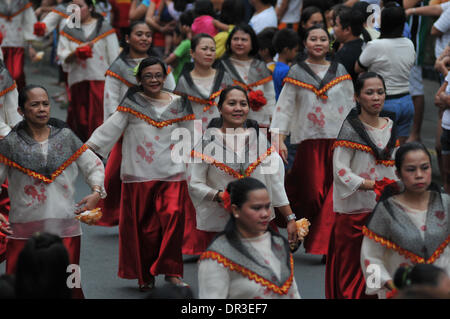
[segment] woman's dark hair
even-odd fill
[[[104,18],[100,13],[96,12],[95,7],[94,1],[92,0],[84,0],[85,2],[88,6],[93,8],[93,10],[90,10],[91,16],[94,18],[98,19],[98,23],[95,32],[98,33],[102,27],[103,21],[104,23]]]
[[[323,11],[319,8],[315,6],[310,6],[303,9],[302,12],[300,20],[301,21],[298,29],[299,43],[301,48],[303,48],[305,44],[303,44],[306,39],[306,30],[303,26],[303,23],[307,23],[307,22],[311,17],[312,15],[316,13],[320,13],[322,15],[323,21],[323,25],[325,25],[326,21]]]
[[[446,272],[442,269],[431,264],[417,264],[413,266],[403,266],[398,268],[395,273],[393,281],[395,286],[399,289],[403,289],[415,285],[438,286],[440,281],[443,277],[447,276]]]
[[[403,36],[403,32],[406,20],[405,10],[394,2],[390,2],[385,4],[383,9],[381,12],[380,38],[398,38]]]
[[[384,89],[386,92],[386,87],[384,79],[382,76],[374,72],[364,72],[359,75],[355,82],[355,95],[359,97],[364,86],[366,80],[372,78],[377,78],[381,80],[383,84]]]
[[[244,5],[242,0],[225,0],[222,5],[222,9],[221,10],[219,19],[222,23],[230,25],[235,25],[241,23],[244,19],[245,10]]]
[[[243,92],[247,99],[247,103],[249,104],[249,100],[247,92],[244,88],[238,85],[234,85],[236,86],[229,86],[222,90],[222,91],[219,97],[218,105],[218,109],[221,110],[223,103],[224,103],[229,92],[233,90],[238,90],[242,92]],[[244,122],[244,127],[248,128],[252,128],[255,129],[257,136],[259,136],[259,126],[256,120],[247,119],[245,123]],[[220,118],[215,118],[211,119],[209,123],[207,128],[221,128],[223,124],[223,120],[221,116]]]
[[[230,194],[231,204],[235,204],[237,207],[241,208],[244,203],[248,200],[248,193],[256,190],[263,189],[267,189],[266,185],[257,179],[250,177],[243,178],[233,181],[228,184],[226,190]]]
[[[126,34],[129,38],[130,37],[134,29],[139,25],[147,25],[151,32],[151,29],[145,21],[141,20],[136,20],[131,22],[129,27],[125,29],[124,40]],[[124,41],[123,42],[123,49],[119,56],[124,60],[126,60],[127,56],[129,55],[130,49],[129,44]],[[152,44],[147,52],[148,55],[155,55],[153,51]]]
[[[251,57],[255,57],[258,53],[259,50],[258,41],[256,34],[252,27],[247,24],[240,24],[235,26],[228,37],[226,44],[226,53],[229,57],[230,56],[232,55],[231,44],[232,39],[234,35],[237,31],[241,31],[249,35],[250,37],[251,45],[251,49],[248,55]]]
[[[414,141],[415,142],[411,142],[403,144],[397,151],[395,157],[395,166],[398,172],[400,173],[403,162],[408,152],[420,150],[424,152],[425,152],[431,163],[432,159],[430,154],[425,145],[420,142]]]
[[[25,103],[27,102],[28,98],[28,92],[33,89],[38,88],[43,89],[46,93],[48,97],[48,92],[46,88],[40,85],[30,84],[22,88],[19,92],[18,101],[18,105],[22,111],[25,109]]]
[[[210,35],[206,33],[198,33],[200,34],[196,34],[191,40],[191,50],[194,52],[199,44],[202,38],[208,38],[214,41],[215,44],[215,42],[214,38]]]
[[[213,17],[215,17],[215,14],[213,5],[211,1],[209,0],[196,0],[194,4],[194,13],[195,17],[206,15]]]
[[[16,297],[15,292],[15,288],[14,277],[11,275],[4,274],[0,276],[0,300],[7,299],[15,299]]]
[[[148,67],[153,65],[158,64],[162,66],[164,76],[167,76],[167,69],[163,61],[157,57],[151,56],[147,58],[143,59],[139,65],[138,70],[136,74],[136,77],[138,81],[141,81],[141,75],[143,70]]]
[[[69,265],[69,257],[66,249],[62,242],[61,238],[55,235],[47,233],[37,233],[28,240],[18,258],[15,284],[17,299],[67,299],[71,298],[71,291],[67,285],[67,276],[68,278],[67,268]]]
[[[229,92],[233,90],[238,90],[244,93],[245,96],[247,100],[248,105],[249,104],[249,100],[247,92],[243,87],[238,85],[233,85],[235,86],[228,86],[224,89],[222,91],[219,97],[218,105],[218,109],[221,110],[223,103],[224,103]]]

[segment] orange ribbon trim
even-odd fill
[[[9,92],[14,90],[17,86],[16,87],[16,82],[14,82],[13,85],[12,85],[8,88],[7,88],[4,90],[0,92],[0,97],[8,93]]]
[[[204,99],[186,94],[181,92],[176,91],[172,93],[182,96],[187,96],[188,99],[193,102],[204,105],[203,112],[204,112],[208,111],[211,107],[216,106],[217,106],[217,104],[214,100],[221,94],[222,90],[213,93],[209,98],[210,99]]]
[[[251,88],[264,84],[271,81],[272,79],[272,75],[255,82],[250,84],[246,84],[241,82],[237,80],[233,80],[234,83],[242,87],[248,91],[252,89]]]
[[[51,183],[70,165],[83,153],[88,149],[88,146],[85,144],[77,150],[71,157],[56,170],[52,173],[50,178],[31,170],[23,167],[7,158],[0,153],[0,162],[10,167],[15,168],[24,173],[32,177],[40,180],[46,183]]]
[[[107,70],[105,74],[105,76],[110,76],[116,78],[122,82],[129,87],[135,86],[134,85],[134,84],[128,81],[124,78],[117,74],[109,70]]]
[[[6,19],[8,21],[10,21],[15,17],[19,15],[33,5],[31,4],[33,3],[29,2],[21,9],[15,13],[10,16],[5,15],[1,13],[0,12],[0,17]]]
[[[59,11],[55,9],[52,9],[51,12],[52,12],[59,15],[64,18],[66,19],[70,17],[69,15],[65,14],[64,13]]]
[[[435,262],[440,256],[444,250],[450,242],[450,234],[447,238],[438,248],[428,260],[426,260],[422,257],[418,256],[415,254],[407,250],[402,248],[396,244],[378,235],[367,228],[367,226],[363,226],[362,230],[364,235],[369,238],[382,245],[389,249],[396,251],[400,254],[413,261],[411,262],[425,264],[423,263],[431,264]]]
[[[196,157],[201,159],[210,164],[215,166],[220,169],[224,171],[228,174],[238,179],[240,179],[251,176],[254,170],[271,154],[275,152],[275,148],[272,146],[244,171],[244,175],[236,171],[225,164],[217,161],[213,158],[207,155],[198,152],[194,150],[191,151],[191,157]]]
[[[335,141],[332,147],[332,151],[333,150],[338,147],[344,147],[353,149],[365,152],[373,155],[374,157],[374,153],[373,150],[369,147],[368,146],[353,142],[342,140],[338,140],[340,141]],[[395,160],[376,160],[376,164],[379,165],[383,165],[389,167],[395,166]],[[395,146],[395,147],[399,147],[400,145],[398,140],[397,139]]]
[[[95,43],[106,37],[111,34],[115,33],[115,29],[112,29],[102,34],[91,41],[89,42]],[[63,36],[64,36],[70,40],[80,45],[84,44],[85,43],[75,38],[63,31],[62,31],[59,33]]]
[[[290,275],[284,284],[280,287],[268,280],[264,278],[252,271],[234,262],[220,254],[216,252],[206,251],[201,255],[200,260],[211,259],[216,261],[220,263],[231,271],[235,271],[241,274],[251,280],[266,287],[275,293],[281,295],[285,295],[288,293],[293,281],[294,273],[294,263],[292,254],[290,254]]]
[[[155,127],[160,128],[171,125],[172,124],[183,121],[192,120],[196,117],[192,114],[180,118],[158,122],[145,115],[134,110],[128,107],[120,106],[118,106],[117,111],[126,112],[131,114],[137,117],[138,118],[143,120]]]
[[[324,94],[330,89],[330,88],[345,80],[352,80],[351,76],[348,74],[338,77],[327,84],[321,89],[319,91],[314,85],[297,80],[292,78],[286,77],[283,82],[283,84],[287,82],[306,89],[311,91],[316,94],[316,96],[326,100],[329,97]]]

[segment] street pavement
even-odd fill
[[[111,227],[89,226],[82,224],[83,233],[80,264],[81,268],[82,288],[87,299],[140,299],[145,298],[146,294],[139,291],[137,281],[122,279],[117,276],[118,268],[118,227]],[[295,272],[295,278],[302,298],[311,299],[324,299],[325,275],[325,267],[321,262],[322,256],[309,255],[304,253],[303,246],[294,254]],[[436,81],[425,80],[425,92],[426,104],[422,132],[422,140],[432,152],[433,158],[434,181],[440,182],[434,150],[437,115],[437,109],[433,103],[434,94],[440,86]],[[63,91],[63,87],[57,86],[58,74],[56,67],[49,64],[48,59],[49,52],[46,50],[46,57],[38,63],[30,64],[27,60],[27,84],[41,84],[47,88],[50,96]],[[191,287],[195,297],[198,293],[197,272],[197,263],[192,256],[184,256],[184,279]],[[91,191],[80,174],[76,184],[76,200],[80,200]],[[51,104],[51,116],[64,120],[66,119],[67,110],[52,99]],[[157,287],[164,285],[164,276],[158,276],[156,280]],[[0,267],[0,274],[4,273],[5,262]],[[281,230],[283,234],[287,233]]]

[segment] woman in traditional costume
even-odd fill
[[[22,120],[17,110],[18,93],[16,84],[5,65],[2,59],[0,59],[0,83],[0,138],[7,136],[13,127]],[[10,202],[7,190],[8,188],[6,180],[1,186],[0,201],[0,212],[7,218],[10,207]],[[6,256],[5,251],[6,253],[7,240],[6,235],[0,233],[0,263],[4,261]],[[0,50],[0,58],[2,54]]]
[[[226,44],[226,54],[222,57],[221,62],[236,84],[243,86],[247,90],[250,103],[250,112],[247,118],[257,121],[261,127],[269,127],[276,102],[275,97],[275,91],[271,73],[264,62],[256,57],[258,53],[258,41],[255,33],[249,25],[238,25],[233,29],[228,38]]]
[[[4,58],[4,62],[11,75],[16,82],[19,90],[25,86],[25,74],[24,70],[25,58],[25,51],[33,60],[36,54],[35,50],[32,48],[31,43],[35,38],[33,33],[34,29],[34,25],[37,20],[31,2],[27,0],[5,0],[0,2],[0,32],[3,36],[2,49]]]
[[[116,60],[112,64],[106,72],[105,88],[104,93],[104,121],[106,121],[116,110],[129,88],[137,84],[135,73],[140,62],[145,58],[150,56],[150,49],[152,41],[152,34],[148,25],[143,21],[137,21],[132,23],[129,30],[125,35],[125,41],[127,45]],[[100,201],[99,205],[104,212],[103,218],[96,224],[102,226],[115,226],[119,224],[121,187],[120,174],[120,165],[122,158],[122,139],[120,139],[114,147],[109,155],[105,170],[105,188],[110,196],[104,200]],[[169,91],[174,89],[175,81],[171,72],[167,77],[163,87]]]
[[[201,255],[198,269],[199,299],[253,299],[258,298],[269,299],[299,299],[300,297],[294,275],[294,261],[287,240],[269,227],[271,216],[271,198],[265,185],[257,179],[247,177],[231,182],[227,187],[230,215],[229,220],[224,231],[217,236],[205,252]]]
[[[375,73],[370,72],[362,75],[357,79],[355,86],[355,96],[357,103],[357,108],[352,109],[344,122],[334,145],[333,162],[333,204],[335,215],[335,220],[331,234],[326,267],[326,298],[333,299],[354,299],[369,298],[365,293],[365,283],[360,264],[360,254],[363,237],[362,229],[376,204],[376,190],[384,183],[385,179],[395,180],[394,159],[395,148],[399,146],[396,135],[395,114],[382,111],[386,94],[385,86],[382,77]]]
[[[197,119],[202,121],[202,132],[205,131],[211,119],[219,117],[219,112],[217,106],[217,101],[222,90],[226,87],[233,84],[233,81],[229,74],[225,72],[224,68],[216,64],[216,45],[213,37],[205,33],[200,33],[193,37],[191,41],[191,55],[193,60],[193,64],[187,64],[182,71],[175,89],[175,93],[187,96],[192,103],[192,107]]]
[[[196,210],[196,220],[198,229],[208,233],[210,240],[219,232],[223,231],[230,217],[223,205],[224,190],[230,181],[250,176],[259,180],[267,186],[272,205],[270,220],[275,217],[274,207],[278,208],[280,214],[286,218],[289,243],[297,243],[295,217],[290,208],[288,199],[284,190],[284,167],[281,159],[274,147],[270,145],[265,134],[259,132],[258,122],[246,119],[250,109],[246,90],[240,86],[232,86],[223,90],[219,99],[218,106],[221,116],[210,122],[210,126],[192,152],[192,158],[188,166],[188,179],[189,193]],[[209,242],[203,242],[203,250],[208,246]]]
[[[109,67],[119,54],[119,44],[115,31],[95,10],[92,0],[76,0],[72,2],[80,6],[81,28],[74,28],[67,25],[62,29],[58,45],[58,57],[63,63],[63,69],[68,72],[68,82],[71,94],[71,99],[68,110],[67,123],[82,141],[86,141],[92,133],[103,121],[103,100],[105,80],[105,74]]]
[[[290,134],[290,144],[298,144],[294,163],[286,178],[285,186],[292,209],[298,218],[305,217],[312,223],[309,235],[305,240],[304,245],[306,252],[311,254],[326,255],[328,250],[329,238],[334,219],[332,204],[332,185],[333,181],[332,152],[332,147],[345,118],[354,104],[353,96],[354,92],[351,77],[343,66],[336,62],[330,62],[325,59],[329,49],[329,36],[325,28],[321,26],[314,26],[307,30],[305,44],[308,54],[308,58],[293,65],[284,81],[284,85],[279,97],[272,121],[271,131],[278,130],[280,135],[280,152],[285,161],[287,160],[287,149],[284,143],[286,136]]]
[[[0,180],[4,181],[7,176],[9,183],[9,194],[11,201],[8,223],[1,214],[0,230],[8,235],[6,254],[6,273],[11,274],[15,272],[17,259],[27,240],[36,232],[49,232],[61,237],[68,252],[71,264],[79,264],[81,240],[81,230],[80,223],[75,217],[75,213],[94,209],[99,199],[106,196],[103,185],[104,175],[104,166],[100,159],[70,131],[62,120],[50,119],[50,106],[47,91],[43,87],[31,85],[24,88],[19,95],[19,110],[24,119],[4,139],[0,140]],[[93,193],[87,196],[76,206],[74,202],[75,180],[80,169]],[[81,289],[74,289],[74,297],[83,297]]]
[[[182,162],[178,163],[172,159],[171,151],[174,146],[171,139],[172,132],[180,126],[180,122],[193,120],[194,116],[187,100],[162,89],[167,73],[164,63],[157,58],[151,57],[143,60],[139,65],[136,77],[141,86],[131,87],[115,112],[92,135],[87,144],[105,159],[123,133],[121,172],[122,190],[119,229],[119,277],[129,279],[137,279],[141,291],[154,287],[156,275],[164,274],[166,281],[180,285],[185,285],[181,279],[183,274],[182,247],[184,224],[184,209],[182,201],[183,188],[187,187],[185,179],[185,166]]]
[[[361,267],[367,282],[366,294],[376,295],[380,298],[386,298],[395,288],[393,281],[396,270],[402,266],[412,266],[416,264],[432,264],[443,269],[446,273],[450,275],[450,252],[448,245],[450,241],[450,225],[449,218],[450,198],[448,194],[440,192],[437,186],[431,184],[432,178],[431,156],[425,146],[419,142],[405,143],[397,150],[395,158],[396,173],[403,185],[404,190],[400,192],[400,187],[391,186],[386,189],[363,230],[364,236],[361,249]]]
[[[210,121],[215,118],[219,117],[219,112],[217,107],[217,103],[220,94],[225,87],[232,84],[232,79],[221,66],[213,67],[216,58],[215,51],[216,47],[214,38],[209,35],[204,33],[200,33],[191,40],[191,55],[193,59],[193,65],[189,65],[185,66],[179,78],[175,91],[175,93],[185,96],[190,100],[196,119],[196,124],[189,127],[191,136],[197,134],[200,136],[206,129]],[[183,254],[190,255],[200,255],[204,250],[211,239],[211,236],[204,232],[197,229],[196,220],[196,212],[188,193],[185,193],[185,213],[186,223],[183,244]]]

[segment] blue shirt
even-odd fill
[[[276,62],[275,68],[272,75],[273,80],[275,89],[276,99],[277,101],[283,86],[283,81],[284,79],[287,75],[289,71],[290,67],[286,64],[282,62]]]

